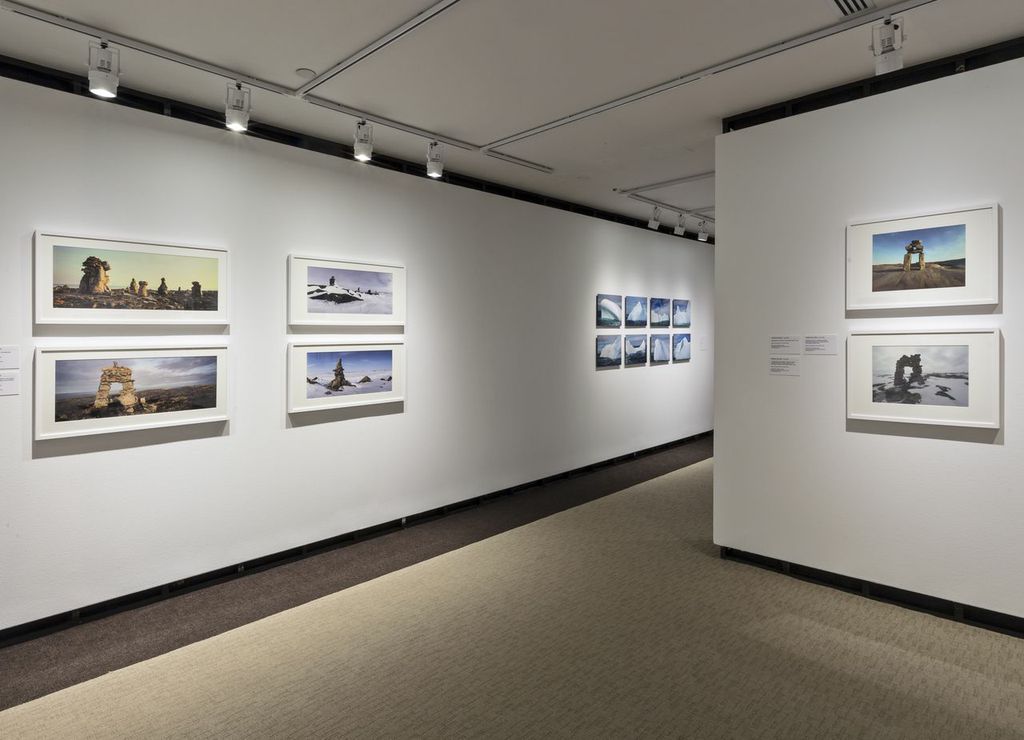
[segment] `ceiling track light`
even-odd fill
[[[661,207],[655,206],[652,211],[651,216],[647,224],[648,228],[655,230],[659,229],[661,225],[660,221],[661,213]]]
[[[228,83],[227,88],[225,108],[225,124],[228,129],[237,132],[245,132],[248,128],[251,110],[251,89],[243,86],[239,81],[235,83]]]
[[[699,241],[703,242],[707,242],[709,238],[709,234],[707,221],[701,220],[697,228],[697,237]]]
[[[439,142],[435,140],[428,143],[426,163],[426,173],[428,177],[438,179],[442,177],[444,168],[443,155],[443,145]]]
[[[902,17],[887,17],[883,22],[872,27],[872,42],[871,49],[874,55],[876,76],[903,69],[903,43],[906,38]]]
[[[685,226],[687,218],[687,214],[681,212],[679,215],[677,224],[674,229],[674,234],[678,236],[684,236],[686,232]]]
[[[367,162],[372,159],[373,145],[373,134],[372,125],[364,119],[357,122],[354,138],[354,156],[358,161]]]
[[[106,40],[102,40],[89,42],[89,71],[88,75],[89,91],[98,97],[110,99],[116,97],[119,81],[120,66],[119,61],[119,49],[115,47],[110,47]]]

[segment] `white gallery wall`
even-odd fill
[[[1015,61],[721,136],[717,142],[716,365],[715,543],[1024,617],[1024,434],[1024,398],[1018,382],[1024,365],[1024,212],[1023,61]],[[992,203],[1002,206],[1002,306],[974,310],[954,309],[847,316],[845,309],[845,229],[846,223]],[[852,330],[943,330],[981,327],[1003,330],[1003,431],[969,430],[846,420],[845,335]],[[768,376],[769,335],[819,333],[840,335],[838,356],[804,356],[801,377]]]
[[[0,344],[21,346],[23,394],[0,398],[0,629],[703,432],[712,427],[713,250],[706,245],[472,191],[6,80],[0,82],[0,232],[4,269],[0,271]],[[286,257],[294,253],[399,262],[408,268],[407,401],[402,414],[290,416],[285,411],[286,345]],[[111,339],[103,328],[34,327],[32,316],[32,235],[36,229],[228,248],[231,254],[231,325],[227,331],[123,328]],[[32,442],[32,351],[34,346],[118,347],[151,343],[155,331],[164,345],[222,341],[229,345],[231,422],[225,427],[187,427],[39,442]],[[595,371],[595,296],[599,291],[692,299],[694,355],[690,364]],[[324,337],[322,333],[291,335],[297,342]]]

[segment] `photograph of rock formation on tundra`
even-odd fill
[[[213,258],[55,245],[53,251],[53,307],[75,309],[120,309],[182,311],[218,311],[218,260]]]
[[[307,270],[307,309],[310,313],[391,315],[393,311],[393,274],[384,272],[309,266]]]
[[[877,234],[872,236],[872,292],[959,287],[966,285],[966,224],[953,225]]]
[[[306,399],[390,392],[393,387],[393,350],[375,350],[354,350],[309,352],[306,357]]]
[[[911,404],[968,407],[969,375],[969,345],[942,345],[938,346],[874,346],[872,358],[873,390],[873,403]]]
[[[55,422],[217,408],[217,356],[171,356],[138,358],[57,360],[55,364]]]

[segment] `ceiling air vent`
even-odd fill
[[[842,16],[847,17],[863,13],[874,8],[875,4],[874,0],[827,0],[828,3],[836,8]]]

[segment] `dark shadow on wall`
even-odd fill
[[[192,424],[149,429],[140,429],[109,432],[58,439],[36,440],[32,442],[32,459],[40,459],[127,449],[224,436],[229,435],[229,421],[211,421]]]
[[[395,401],[393,402],[363,406],[292,413],[287,415],[286,428],[297,428],[356,419],[385,416],[404,413],[405,401]]]

